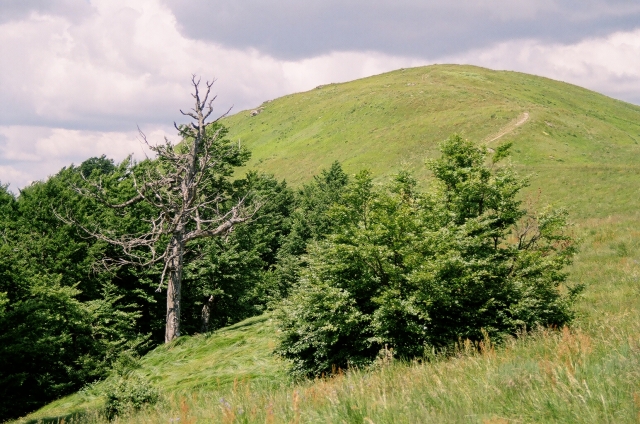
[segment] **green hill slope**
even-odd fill
[[[181,338],[169,345],[162,345],[147,354],[141,361],[137,372],[158,387],[162,388],[163,393],[188,393],[201,391],[208,392],[225,391],[237,384],[250,382],[267,390],[289,381],[283,364],[271,354],[276,344],[274,322],[269,316],[265,315],[245,320],[232,326],[221,329],[212,334]],[[38,422],[41,418],[55,421],[88,411],[100,409],[105,399],[100,396],[101,382],[92,390],[86,390],[51,403],[25,419],[24,422]]]
[[[521,73],[493,71],[477,67],[451,65],[406,69],[346,83],[322,86],[308,92],[293,94],[263,104],[258,115],[252,117],[250,111],[239,112],[227,120],[231,139],[240,141],[251,149],[253,154],[249,167],[256,167],[296,184],[309,179],[336,159],[342,162],[346,170],[354,172],[367,166],[377,175],[386,175],[406,166],[424,177],[424,159],[436,153],[438,143],[456,131],[466,138],[480,141],[492,139],[526,112],[530,116],[526,122],[493,143],[509,140],[514,142],[514,158],[517,163],[539,166],[600,165],[633,166],[640,152],[640,108],[573,85]]]
[[[435,66],[397,71],[343,84],[333,84],[267,102],[260,113],[241,112],[227,119],[231,139],[239,140],[254,152],[249,167],[267,171],[298,186],[336,159],[351,173],[367,166],[381,179],[405,166],[423,180],[428,179],[423,160],[436,154],[437,143],[454,132],[492,145],[513,141],[513,163],[523,173],[533,178],[525,199],[538,208],[549,202],[568,208],[576,236],[581,240],[580,252],[570,270],[570,283],[584,283],[587,288],[578,305],[579,317],[571,331],[542,333],[478,354],[463,352],[457,357],[426,364],[396,365],[371,372],[357,372],[333,380],[293,384],[283,373],[282,365],[270,354],[275,342],[273,321],[261,316],[205,337],[182,338],[172,346],[158,348],[143,359],[140,371],[165,393],[166,401],[154,409],[126,418],[129,422],[258,422],[474,422],[483,423],[532,422],[637,422],[640,411],[640,218],[640,108],[569,84],[513,72],[497,72],[470,66]],[[61,416],[100,405],[99,397],[78,393],[47,406],[27,419]],[[87,421],[101,421],[97,415],[88,414]]]

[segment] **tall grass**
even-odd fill
[[[461,350],[455,357],[430,363],[391,364],[372,371],[349,371],[342,375],[329,379],[284,386],[276,390],[265,390],[249,381],[237,381],[229,388],[219,391],[194,391],[169,394],[162,405],[136,414],[120,417],[116,422],[146,423],[167,422],[193,423],[198,422],[233,423],[237,422],[408,423],[428,422],[451,423],[565,422],[570,423],[635,422],[640,416],[640,325],[628,327],[633,333],[617,330],[605,337],[596,337],[580,330],[536,331],[499,348],[489,347],[479,352],[470,348]],[[83,417],[86,422],[106,422],[98,413]]]
[[[118,418],[115,422],[148,423],[166,422],[179,423],[214,422],[229,423],[412,423],[423,422],[452,423],[510,423],[525,422],[608,423],[637,422],[640,418],[640,270],[635,219],[612,218],[586,220],[578,224],[584,247],[571,272],[572,280],[584,282],[588,286],[578,306],[579,316],[572,328],[533,330],[496,347],[488,341],[478,348],[463,343],[453,356],[434,356],[429,360],[404,363],[395,361],[369,370],[349,370],[334,378],[295,383],[273,374],[272,379],[254,378],[239,368],[238,378],[218,386],[181,388],[174,386],[165,388],[163,401],[154,407]],[[74,422],[104,423],[108,421],[95,409],[87,414],[75,418]]]

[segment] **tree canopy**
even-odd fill
[[[519,194],[528,181],[518,176],[511,166],[497,166],[509,147],[502,147],[489,162],[487,149],[454,135],[441,145],[442,158],[428,162],[436,180],[429,192],[420,192],[414,179],[404,171],[385,187],[376,187],[367,171],[360,172],[328,210],[330,225],[324,238],[311,241],[305,259],[309,265],[301,270],[298,286],[284,303],[281,312],[282,339],[277,352],[292,361],[294,374],[317,376],[330,373],[338,367],[369,365],[383,348],[390,347],[398,356],[406,358],[423,357],[427,350],[449,348],[461,340],[480,341],[488,337],[496,341],[527,328],[564,324],[572,320],[571,303],[577,289],[563,291],[560,287],[567,277],[563,271],[574,253],[574,243],[565,229],[565,212],[546,210],[536,212],[524,209]]]

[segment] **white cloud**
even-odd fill
[[[214,43],[188,39],[178,31],[176,21],[170,10],[155,0],[140,0],[134,3],[122,0],[93,0],[95,12],[79,23],[71,23],[65,17],[32,14],[29,18],[0,25],[0,75],[0,100],[3,124],[80,126],[129,129],[133,123],[155,122],[164,123],[180,117],[176,110],[189,104],[189,79],[192,72],[207,77],[218,77],[219,107],[234,104],[241,108],[248,108],[268,98],[311,87],[332,78],[354,78],[389,69],[395,63],[416,63],[395,59],[388,61],[388,55],[362,53],[348,54],[331,54],[298,62],[280,61],[252,49],[242,50],[230,49]]]
[[[33,180],[29,179],[33,176],[29,171],[25,171],[18,169],[14,166],[6,165],[0,165],[0,173],[3,177],[3,179],[0,179],[0,184],[4,185],[9,184],[8,181],[18,182],[20,188],[30,184]],[[15,183],[14,185],[10,185],[9,189],[15,192],[17,188]]]
[[[255,50],[234,50],[213,43],[188,39],[177,30],[175,19],[170,11],[155,0],[141,0],[135,3],[122,0],[93,0],[94,12],[79,22],[70,22],[63,16],[32,14],[20,21],[13,21],[0,25],[0,76],[0,133],[4,141],[0,141],[0,181],[12,183],[12,187],[21,187],[31,180],[42,179],[68,164],[103,154],[119,159],[139,150],[136,139],[136,124],[148,132],[164,128],[168,134],[173,134],[169,127],[173,120],[183,120],[177,108],[188,108],[191,102],[189,80],[192,73],[219,79],[214,88],[219,94],[218,106],[221,113],[234,103],[237,110],[256,106],[265,100],[333,81],[343,81],[420,63],[416,60],[373,53],[336,53],[296,62],[280,61]],[[162,134],[149,134],[151,140],[162,141]]]
[[[501,43],[485,49],[481,49],[450,58],[451,61],[458,63],[471,63],[496,69],[515,70],[544,76],[582,86],[627,101],[640,104],[640,29],[626,32],[617,32],[605,37],[591,38],[572,44],[547,44],[534,40],[518,40]]]
[[[0,126],[0,180],[3,184],[10,183],[13,190],[20,188],[36,180],[42,179],[54,174],[62,168],[73,163],[77,165],[88,158],[106,154],[115,160],[119,161],[132,154],[136,159],[140,160],[152,154],[140,138],[137,132],[109,132],[65,129],[28,126]],[[148,139],[162,141],[164,136],[169,132],[169,128],[156,127],[147,133]]]

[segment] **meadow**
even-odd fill
[[[271,354],[277,341],[276,326],[270,315],[258,316],[210,334],[181,338],[144,356],[137,371],[161,390],[162,400],[155,406],[117,418],[118,422],[284,422],[409,423],[630,422],[640,422],[640,170],[640,108],[568,84],[514,72],[497,72],[469,66],[435,66],[403,70],[343,84],[332,84],[267,102],[256,116],[245,110],[226,119],[231,138],[249,147],[254,152],[248,168],[269,172],[297,187],[338,159],[349,174],[368,167],[380,181],[402,168],[412,170],[425,186],[430,179],[423,162],[436,154],[438,142],[455,132],[490,146],[512,141],[512,161],[521,174],[530,175],[531,183],[523,200],[534,209],[550,203],[568,209],[574,235],[580,240],[579,252],[569,271],[569,283],[586,285],[577,305],[578,317],[569,329],[533,329],[498,346],[488,340],[475,347],[463,342],[451,357],[434,353],[424,360],[411,362],[387,361],[370,370],[350,370],[330,379],[296,382],[286,376],[286,364]],[[99,384],[50,404],[19,422],[103,422]],[[513,124],[526,112],[530,118],[521,126]],[[488,142],[505,128],[511,130],[497,140]]]

